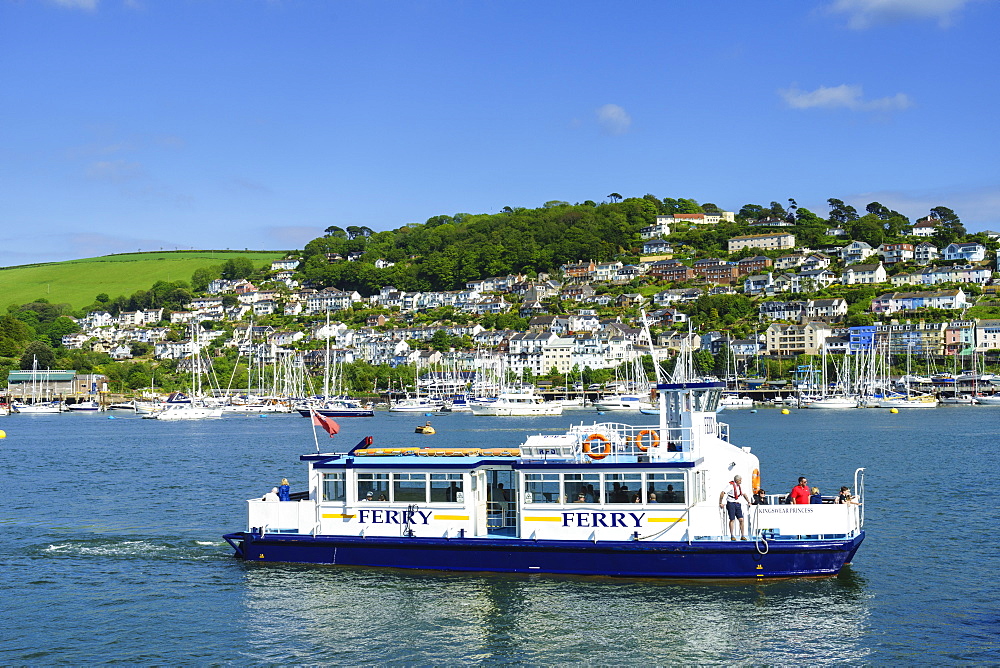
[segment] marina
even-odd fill
[[[104,661],[139,663],[222,661],[245,663],[470,662],[931,664],[992,662],[997,654],[998,618],[991,610],[999,591],[992,574],[995,519],[988,513],[967,511],[969,505],[986,498],[1000,462],[995,441],[997,413],[980,406],[948,406],[929,411],[856,410],[847,425],[838,411],[760,409],[719,414],[764,463],[762,485],[772,494],[785,494],[802,474],[827,494],[846,484],[859,461],[867,466],[866,541],[852,563],[834,577],[720,582],[555,575],[460,573],[347,566],[333,568],[291,564],[250,564],[236,560],[221,537],[245,511],[244,499],[261,495],[287,476],[296,491],[307,484],[298,456],[313,449],[308,423],[296,415],[228,416],[221,420],[166,422],[93,414],[40,415],[3,421],[7,437],[0,442],[0,478],[11,499],[2,512],[8,594],[0,659],[7,664]],[[437,448],[503,448],[532,434],[560,434],[587,417],[483,418],[461,412],[434,417],[435,436],[413,435],[415,416],[379,411],[372,420],[343,420],[338,438],[354,443],[367,436]],[[947,481],[962,481],[961,497],[952,500]]]

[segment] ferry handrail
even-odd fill
[[[859,529],[864,526],[864,477],[865,467],[860,467],[856,469],[854,476],[854,487],[858,500]]]

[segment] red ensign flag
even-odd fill
[[[329,434],[331,438],[339,432],[340,428],[338,423],[333,420],[313,411],[312,415],[313,421],[313,425],[320,426]]]

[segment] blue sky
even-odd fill
[[[608,2],[238,0],[0,0],[0,266],[163,248],[300,248],[330,225],[391,229],[440,214],[495,212],[506,206],[536,207],[550,200],[605,201],[607,195],[689,197],[728,209],[789,198],[825,217],[831,196],[859,207],[875,199],[915,219],[937,205],[952,207],[970,230],[1000,229],[1000,178],[997,128],[1000,3],[990,0],[653,1]]]

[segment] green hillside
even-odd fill
[[[122,295],[130,295],[138,290],[146,290],[157,281],[189,281],[195,269],[221,264],[230,259],[246,256],[258,267],[285,256],[283,251],[168,251],[160,252],[122,254],[62,262],[20,266],[0,269],[0,309],[5,313],[7,305],[27,303],[42,297],[53,303],[68,303],[75,309],[91,304],[98,293],[106,293],[112,298]]]

